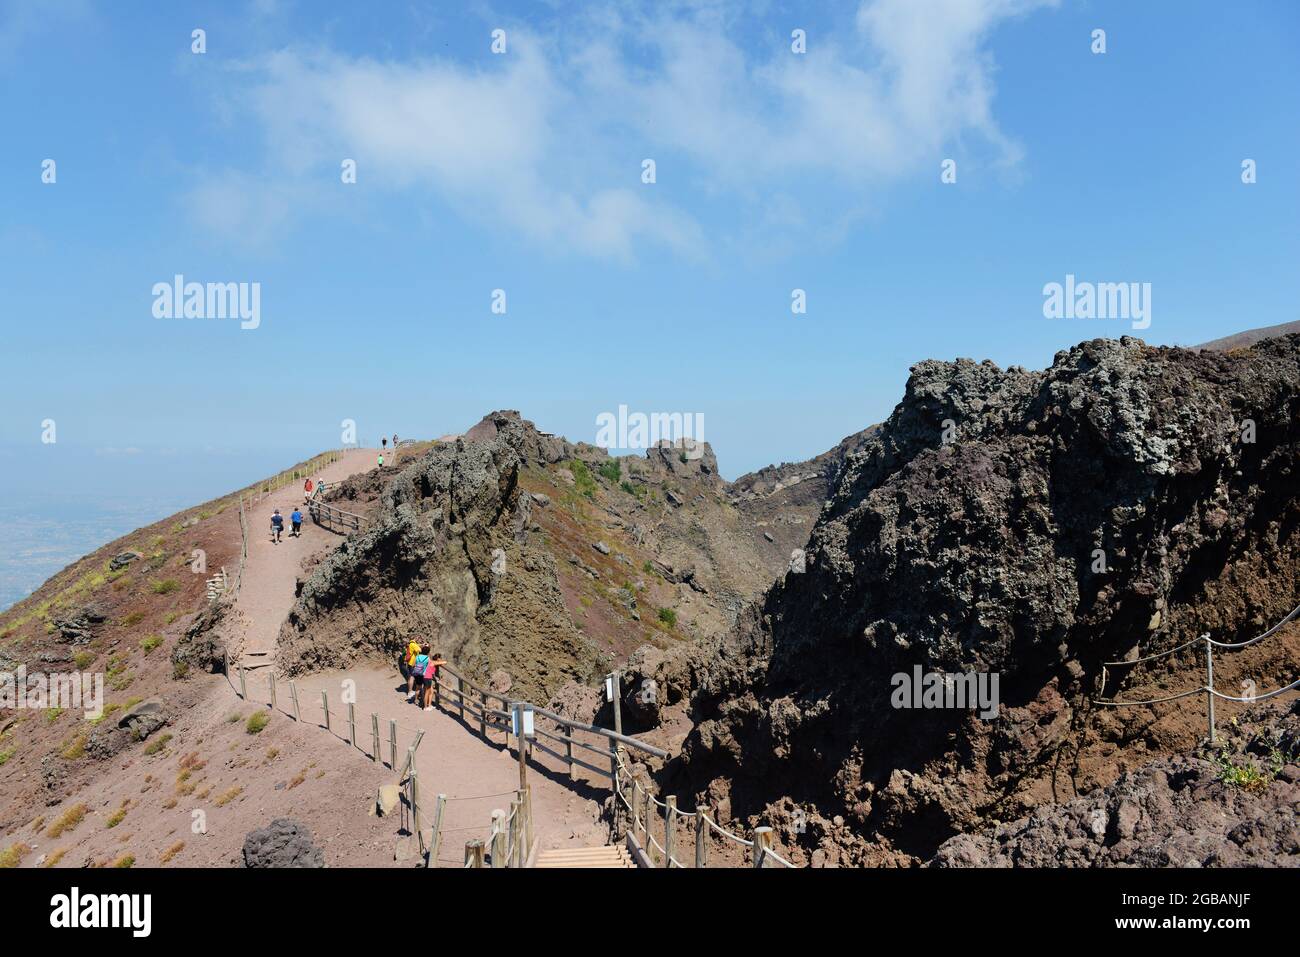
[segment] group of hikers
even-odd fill
[[[377,467],[381,470],[384,466],[384,456],[388,446],[388,439],[385,437],[381,439],[381,448],[378,454],[377,461]],[[395,456],[398,445],[398,435],[394,433],[392,439],[392,446]]]
[[[284,518],[278,508],[275,508],[271,520],[271,539],[274,544],[280,544],[284,526]],[[301,537],[301,528],[303,520],[303,515],[296,506],[290,516],[291,528],[291,537]]]
[[[407,682],[407,703],[414,703],[424,711],[432,711],[432,697],[439,667],[448,663],[438,652],[431,652],[430,646],[413,639],[409,642],[400,664],[400,672]]]

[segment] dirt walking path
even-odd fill
[[[372,713],[379,714],[381,763],[389,761],[389,720],[398,722],[398,767],[418,729],[425,732],[416,760],[423,806],[431,813],[437,793],[448,795],[441,864],[461,864],[465,840],[487,836],[493,809],[509,810],[511,796],[519,781],[517,752],[505,750],[502,733],[491,733],[491,744],[456,717],[438,709],[427,713],[406,702],[403,682],[394,665],[369,664],[342,671],[321,672],[297,680],[304,731],[319,724],[319,749],[347,748],[345,682],[355,693],[358,739],[356,761],[370,763]],[[235,610],[235,634],[247,674],[250,700],[266,702],[279,631],[293,605],[297,577],[343,538],[306,520],[301,539],[288,536],[288,515],[303,502],[302,486],[291,486],[262,498],[251,507],[249,554]],[[528,769],[538,849],[604,844],[608,829],[600,822],[601,804],[609,794],[607,782],[582,777],[571,782],[561,762],[536,751]],[[329,484],[375,466],[376,450],[351,450],[318,476]],[[286,531],[278,545],[271,542],[269,531],[270,515],[277,507],[286,518]],[[320,691],[329,695],[332,734],[325,732]],[[278,707],[286,711],[288,703],[281,697]]]

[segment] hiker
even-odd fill
[[[398,437],[395,432],[392,438],[392,445],[395,451],[398,445]]]
[[[413,703],[415,699],[415,682],[414,663],[421,650],[421,646],[419,642],[413,639],[408,642],[406,652],[399,663],[399,670],[407,682],[407,703]]]
[[[424,674],[424,687],[423,710],[428,711],[434,710],[431,703],[439,666],[447,664],[446,660],[441,657],[440,653],[429,654],[429,646],[425,645],[423,649],[426,659]]]
[[[290,517],[292,529],[291,534],[295,537],[301,537],[301,527],[303,519],[302,514],[296,507]]]
[[[311,498],[311,494],[313,489],[313,483],[311,479],[307,478],[304,484],[304,502],[309,502]]]
[[[378,469],[382,469],[384,464],[384,456],[382,451],[378,454],[377,467]]]
[[[386,449],[387,447],[387,443],[388,441],[386,437],[385,437],[381,439],[382,447]]]
[[[415,695],[414,702],[418,707],[422,707],[422,703],[425,696],[425,672],[429,659],[429,645],[422,645],[412,664],[411,669],[414,680],[414,687]]]
[[[284,522],[278,507],[274,512],[271,518],[271,533],[273,543],[279,544]]]

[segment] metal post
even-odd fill
[[[324,713],[325,730],[329,731],[331,726],[330,723],[330,714],[328,704],[327,692],[322,689],[321,696],[322,706]]]
[[[380,758],[379,749],[380,745],[379,722],[377,713],[371,713],[372,723],[372,751],[371,756],[373,762],[379,762]]]
[[[299,700],[295,681],[290,680],[290,691],[293,708],[293,714],[296,722],[300,720]]]
[[[274,672],[270,672],[269,676],[270,698],[271,696],[270,706],[272,711],[276,711],[277,707],[276,681]]]
[[[766,851],[772,848],[774,840],[773,828],[765,826],[755,828],[752,833],[753,867],[757,869],[765,868]]]
[[[707,854],[708,826],[706,820],[707,806],[703,804],[698,804],[695,821],[695,868],[706,868]]]
[[[348,707],[349,739],[349,744],[354,747],[356,746],[355,711],[355,705],[349,702]]]
[[[409,780],[410,798],[412,810],[412,824],[419,850],[422,854],[425,849],[422,830],[418,796],[418,776],[416,770],[412,768]]]
[[[1206,647],[1207,689],[1207,707],[1209,743],[1216,744],[1215,721],[1215,710],[1213,688],[1214,684],[1213,675],[1213,669],[1212,646],[1208,635],[1205,635]]]

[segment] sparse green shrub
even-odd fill
[[[163,641],[162,636],[155,634],[150,634],[140,641],[140,649],[147,655],[159,646]]]
[[[151,591],[156,594],[161,595],[169,594],[176,591],[180,588],[180,583],[175,579],[170,578],[151,582],[150,587]]]
[[[125,627],[131,627],[140,623],[146,617],[144,612],[137,610],[129,613],[120,620],[120,624]]]
[[[78,670],[86,670],[96,660],[97,655],[91,652],[79,652],[74,655],[74,663]]]
[[[579,460],[575,459],[568,462],[568,467],[575,480],[575,490],[580,494],[588,498],[593,498],[597,488],[596,482],[586,464]]]
[[[164,733],[149,743],[144,749],[145,755],[152,755],[157,753],[163,749],[173,736],[169,733]]]
[[[658,609],[658,619],[670,628],[676,627],[677,622],[677,614],[673,609],[665,608]]]
[[[176,680],[181,680],[188,676],[189,666],[187,663],[180,661],[175,661],[173,664],[173,678]]]
[[[124,854],[116,860],[112,866],[114,868],[124,869],[133,867],[135,860],[134,856],[130,854]]]
[[[246,733],[251,735],[260,733],[267,725],[270,719],[268,713],[262,711],[258,711],[251,715],[246,724]]]
[[[598,471],[605,479],[612,483],[618,483],[622,477],[621,464],[617,459],[609,459],[600,465]]]

